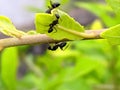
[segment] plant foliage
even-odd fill
[[[35,23],[37,32],[40,33],[44,33],[51,37],[52,38],[58,40],[64,39],[75,40],[81,39],[83,38],[73,33],[75,32],[76,33],[84,32],[84,30],[83,26],[82,26],[76,21],[66,13],[60,10],[56,9],[55,8],[52,12],[52,14],[41,13],[37,13],[36,16]],[[58,24],[59,25],[57,28],[57,25],[53,27],[53,32],[49,33],[48,32],[49,28],[49,24],[50,24],[55,20],[56,20],[55,14],[61,15],[60,16]],[[58,27],[60,26],[64,27],[62,28]]]
[[[25,33],[21,31],[16,29],[15,26],[14,26],[9,18],[4,16],[0,16],[0,32],[1,32],[6,35],[8,36],[20,38],[21,36],[25,35]]]

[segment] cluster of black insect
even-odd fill
[[[50,24],[49,25],[48,33],[51,33],[52,32],[55,25],[58,24],[59,18],[60,18],[59,14],[55,14],[56,20],[55,20]],[[56,8],[60,6],[60,3],[56,2],[54,3],[50,0],[50,5],[52,6],[47,7],[50,9],[46,10],[46,13],[51,14],[51,11]]]
[[[63,49],[63,47],[66,46],[67,43],[65,42],[61,42],[59,43],[55,43],[55,45],[54,46],[50,46],[49,44],[48,49],[53,51],[57,49],[58,49],[58,46],[62,51]],[[56,20],[55,20],[50,24],[49,25],[48,33],[51,33],[53,30],[54,26],[58,24],[60,22],[58,22],[60,17],[59,14],[55,14]],[[50,0],[50,4],[51,6],[47,8],[49,8],[46,12],[46,13],[51,14],[51,11],[56,8],[60,6],[60,3],[56,2],[54,3]]]
[[[65,42],[59,42],[61,43],[56,43],[53,47],[51,46],[48,47],[48,49],[53,51],[59,48],[62,50],[63,50],[63,47],[66,46],[67,43]]]
[[[55,20],[50,24],[48,25],[50,26],[48,30],[48,33],[51,33],[52,32],[55,25],[58,24],[58,19],[61,17],[57,14],[55,14],[56,18],[56,20]]]

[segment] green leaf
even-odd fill
[[[25,33],[21,31],[17,30],[8,17],[2,16],[0,16],[0,32],[1,32],[6,35],[8,36],[20,38],[22,35],[25,35]]]
[[[81,59],[78,59],[78,62],[75,63],[77,64],[71,67],[70,67],[66,68],[68,67],[65,68],[61,71],[59,71],[59,75],[49,82],[49,85],[47,90],[53,90],[53,88],[55,88],[57,86],[62,85],[60,84],[71,82],[80,78],[84,76],[89,74],[91,72],[95,70],[98,66],[97,61],[92,59],[93,58],[85,57],[84,57],[80,56],[82,57],[76,57]]]
[[[96,19],[92,24],[91,26],[91,30],[95,30],[102,29],[103,28],[102,23],[100,20]]]
[[[51,15],[53,14],[41,13],[37,13],[35,19],[36,30],[38,33],[42,33],[42,34],[47,32],[49,28],[49,24],[54,20],[55,20],[55,16]]]
[[[113,9],[119,16],[120,13],[120,0],[106,0],[106,1]]]
[[[81,56],[80,60],[79,60],[74,68],[71,68],[71,70],[67,70],[66,72],[66,76],[64,77],[65,81],[69,81],[74,80],[78,78],[88,74],[92,71],[95,70],[96,66],[97,68],[97,64],[95,63],[98,63],[94,60],[90,58],[83,58],[85,57],[82,58]]]
[[[79,39],[79,40],[84,38],[78,34],[81,32],[84,32],[84,30],[83,26],[82,26],[76,21],[66,13],[60,10],[56,9],[54,9],[53,11],[52,9],[52,14],[42,13],[37,13],[36,16],[35,23],[37,32],[40,33],[44,33],[51,37],[52,38],[57,40],[66,39],[75,40]],[[49,33],[48,32],[49,28],[49,24],[50,24],[55,20],[56,20],[55,14],[59,14],[60,17],[58,22],[60,23],[56,25],[53,27],[53,32]]]
[[[117,25],[112,27],[108,29],[101,33],[101,37],[105,38],[106,39],[111,43],[109,44],[116,45],[120,45],[120,24]]]
[[[16,77],[19,60],[18,62],[18,55],[17,48],[15,47],[11,47],[13,48],[7,48],[2,52],[1,61],[1,71],[2,79],[6,86],[7,86],[7,90],[15,90],[16,84]]]

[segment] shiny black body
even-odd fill
[[[57,3],[52,3],[52,1],[50,0],[50,3],[51,7],[47,7],[50,9],[46,10],[46,14],[47,13],[51,14],[51,10],[54,10],[52,9],[56,8],[60,6],[60,3],[56,2]]]
[[[57,49],[58,49],[58,46],[62,51],[64,46],[65,47],[67,43],[65,42],[61,42],[56,44],[52,47],[50,46],[49,45],[48,49],[54,51]]]
[[[65,47],[67,43],[65,42],[63,42],[59,44],[60,49],[63,50],[63,47]]]
[[[49,45],[48,49],[54,51],[57,49],[58,49],[59,45],[56,45],[52,47],[50,46]]]
[[[53,27],[57,24],[58,24],[58,21],[60,17],[58,14],[55,14],[56,18],[56,20],[55,20],[50,24],[48,25],[50,26],[48,30],[48,33],[51,33],[53,31]]]

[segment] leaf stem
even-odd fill
[[[95,38],[96,37],[97,39],[98,35],[94,32],[92,32],[88,34],[89,33],[80,32],[70,29],[65,28],[59,25],[55,26],[59,29],[64,30],[66,32],[68,32],[77,36],[82,37],[87,39],[87,38],[91,39],[89,38]]]

